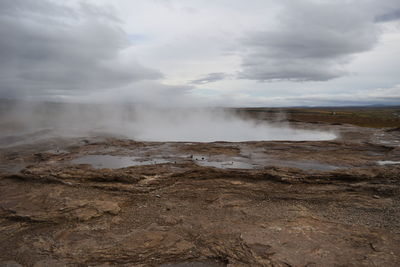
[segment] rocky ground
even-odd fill
[[[400,266],[400,164],[400,134],[398,130],[388,131],[342,125],[322,125],[309,127],[334,130],[340,135],[336,140],[315,142],[171,143],[137,142],[125,139],[100,137],[39,140],[33,144],[19,143],[17,139],[3,139],[0,151],[0,266],[240,266]]]

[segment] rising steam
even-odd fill
[[[175,141],[198,142],[227,141],[235,142],[244,141],[266,141],[270,140],[299,141],[330,140],[336,137],[335,133],[319,131],[299,129],[294,128],[283,122],[267,122],[263,120],[256,120],[239,116],[233,112],[222,109],[208,108],[161,108],[126,105],[120,104],[116,105],[49,103],[23,103],[12,104],[12,108],[8,107],[6,115],[0,118],[3,130],[2,136],[28,136],[25,141],[39,133],[42,138],[55,137],[82,137],[90,135],[101,135],[106,134],[141,141]]]

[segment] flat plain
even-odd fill
[[[48,138],[29,143],[24,141],[47,133],[41,131],[28,135],[2,137],[0,152],[0,266],[302,266],[400,266],[400,107],[395,107],[359,108],[235,109],[240,115],[267,121],[270,113],[282,113],[292,128],[334,131],[338,137],[328,141],[299,141],[217,142],[206,143],[192,142],[143,142],[109,136],[94,135],[83,138]]]

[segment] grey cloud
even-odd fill
[[[378,23],[386,22],[395,21],[400,19],[400,1],[396,0],[384,0],[386,1],[378,0],[373,0],[370,4],[370,10],[372,10],[375,16],[374,21]]]
[[[218,73],[210,73],[198,79],[194,80],[189,83],[193,84],[198,85],[210,83],[222,80],[226,78],[228,76],[224,73],[220,73],[220,72]]]
[[[142,66],[133,60],[128,60],[124,54],[129,46],[129,42],[126,35],[119,26],[113,14],[104,9],[86,4],[82,4],[76,8],[45,0],[32,0],[28,1],[16,0],[2,0],[0,4],[0,95],[14,95],[67,94],[74,90],[93,90],[110,89],[127,85],[134,82],[147,79],[157,79],[163,76],[159,72]]]
[[[73,102],[96,103],[112,103],[116,104],[123,103],[134,103],[139,105],[164,107],[183,106],[201,106],[207,103],[206,102],[193,96],[193,91],[196,89],[192,86],[170,85],[163,84],[157,81],[143,80],[144,81],[139,81],[129,85],[129,86],[117,88],[113,90],[102,90],[86,92],[80,92],[81,94],[68,95],[62,98],[55,96],[50,96],[46,98],[46,100],[60,102],[60,101]]]
[[[360,9],[354,2],[345,1],[325,2],[303,1],[285,1],[284,10],[279,17],[280,26],[275,30],[250,33],[243,41],[245,48],[243,55],[243,68],[239,75],[240,78],[264,81],[286,80],[301,81],[325,81],[345,75],[346,71],[344,66],[354,54],[370,50],[378,41],[378,29],[371,18],[370,13]]]
[[[399,9],[383,14],[379,15],[375,17],[375,22],[387,22],[396,20],[400,20],[400,9]]]

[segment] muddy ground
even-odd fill
[[[1,139],[0,158],[0,266],[252,266],[400,266],[400,160],[400,132],[395,130],[363,128],[347,125],[299,125],[298,126],[334,130],[340,136],[335,140],[314,142],[174,143],[140,142],[118,138],[95,136],[84,138],[56,138],[39,140],[32,144],[23,143],[25,136]]]

